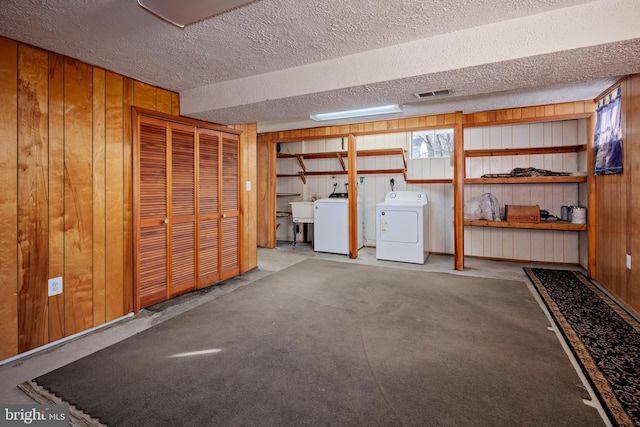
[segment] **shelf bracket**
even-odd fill
[[[347,170],[345,164],[343,160],[343,157],[341,153],[336,153],[336,155],[340,163],[343,170],[344,171],[346,171]]]
[[[305,155],[299,154],[295,156],[296,157],[301,168],[302,168],[303,172],[306,172],[306,167],[304,163],[303,156]]]

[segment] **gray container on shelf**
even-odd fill
[[[564,205],[566,206],[561,206],[561,217],[560,219],[564,221],[570,221],[570,210],[569,206]]]

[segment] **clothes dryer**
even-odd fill
[[[429,239],[428,226],[429,222],[428,201],[426,193],[413,191],[393,191],[386,194],[385,201],[376,204],[376,259],[423,264],[429,255]]]

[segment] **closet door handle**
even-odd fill
[[[167,218],[165,218],[164,221],[165,224],[168,224],[169,223],[169,219]]]

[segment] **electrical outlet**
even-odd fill
[[[63,286],[62,277],[55,277],[57,278],[52,278],[48,280],[48,296],[52,296],[56,295],[61,294],[63,290]]]
[[[627,269],[631,269],[631,256],[630,254],[626,254],[626,267]]]

